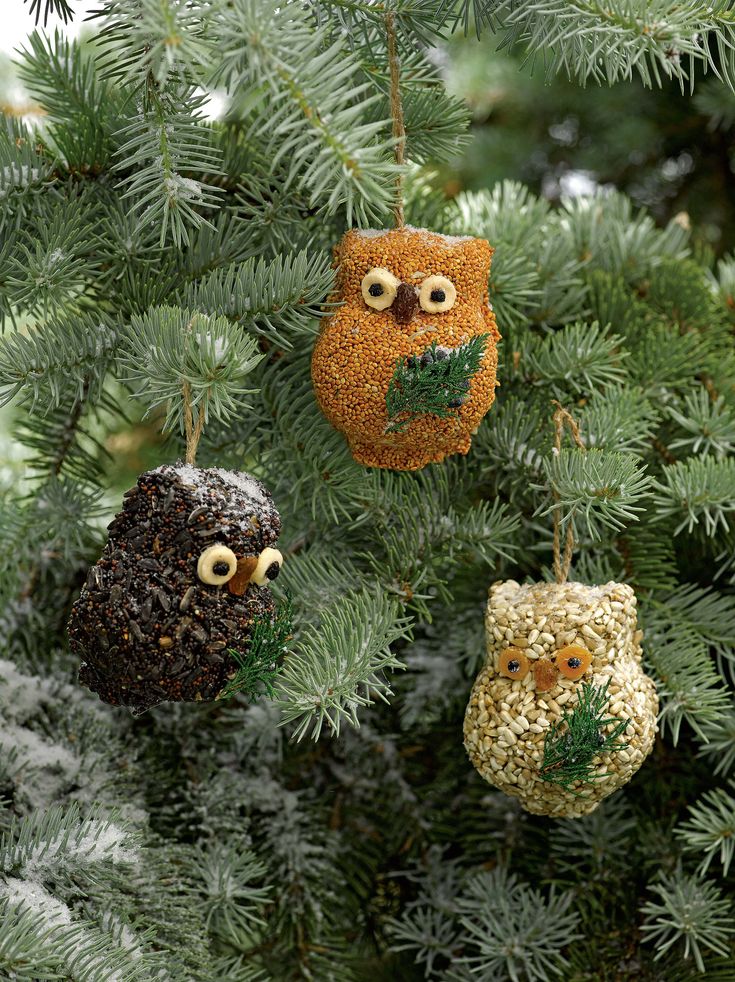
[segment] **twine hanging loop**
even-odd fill
[[[561,509],[560,505],[553,510],[553,565],[556,582],[562,584],[566,582],[568,577],[575,543],[571,520],[567,527],[563,558],[561,554]],[[583,450],[587,449],[581,437],[579,426],[571,415],[559,402],[552,400],[553,404],[557,407],[554,413],[553,419],[555,430],[555,439],[554,446],[557,456],[561,450],[564,428],[567,426],[578,448]],[[557,491],[551,488],[555,501],[559,503],[560,497]]]
[[[385,15],[388,61],[390,80],[390,103],[395,160],[398,167],[394,183],[395,195],[393,210],[395,226],[399,228],[404,227],[404,169],[406,136],[400,87],[400,62],[398,54],[394,12],[388,11]]]

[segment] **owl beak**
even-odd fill
[[[258,562],[258,558],[252,556],[238,559],[236,572],[227,583],[227,587],[230,593],[241,597],[245,592],[249,584]]]
[[[418,296],[414,287],[406,283],[402,283],[398,286],[395,298],[391,307],[395,320],[401,324],[407,324],[412,321],[416,313],[419,301]]]

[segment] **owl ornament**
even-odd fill
[[[583,816],[594,810],[599,802],[630,780],[653,748],[658,704],[654,683],[641,669],[641,632],[636,629],[636,599],[631,586],[612,582],[597,587],[571,582],[521,585],[511,580],[492,585],[486,615],[487,659],[474,684],[464,720],[464,743],[470,759],[485,780],[518,799],[526,811],[558,818]]]
[[[366,466],[414,471],[451,454],[467,454],[472,435],[494,401],[499,333],[488,300],[488,274],[493,250],[485,239],[447,236],[403,225],[393,230],[350,230],[335,250],[337,281],[330,303],[336,305],[323,320],[312,358],[312,377],[317,400],[328,421],[345,435],[355,460]],[[402,366],[404,391],[414,372],[417,389],[422,387],[421,373],[428,364],[444,360],[444,366],[435,364],[432,372],[450,371],[453,358],[457,366],[473,341],[482,337],[476,369],[442,415],[428,410],[415,416],[391,418],[386,401],[396,392],[396,370]]]
[[[179,464],[165,465],[140,475],[136,485],[125,494],[123,508],[109,526],[109,537],[99,562],[90,569],[84,588],[72,608],[68,631],[72,650],[83,659],[79,680],[110,704],[128,706],[136,715],[164,701],[208,701],[218,699],[238,668],[229,651],[245,655],[255,620],[273,616],[275,604],[267,585],[279,574],[283,555],[274,547],[280,531],[280,518],[267,488],[244,473]]]

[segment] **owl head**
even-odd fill
[[[416,469],[455,453],[468,453],[472,434],[493,402],[496,379],[498,330],[488,300],[488,280],[492,249],[485,239],[450,236],[404,226],[393,230],[349,230],[335,250],[337,278],[329,312],[323,321],[312,359],[312,377],[317,401],[328,420],[346,436],[355,459],[364,465],[406,470]],[[427,414],[416,419],[401,433],[387,432],[386,397],[398,363],[423,364],[429,349],[440,350],[442,359],[480,335],[485,338],[482,362],[450,418]]]
[[[204,469],[182,464],[166,465],[141,475],[135,487],[126,493],[123,508],[109,526],[109,537],[100,560],[90,571],[80,596],[73,606],[69,626],[70,647],[84,659],[79,679],[107,702],[126,705],[138,712],[164,701],[196,701],[216,699],[238,668],[229,651],[246,654],[255,620],[273,614],[274,602],[267,585],[279,574],[283,558],[275,546],[280,530],[280,519],[267,488],[246,474],[214,468]]]
[[[404,336],[426,336],[427,343],[434,339],[444,342],[454,340],[459,344],[469,339],[482,326],[483,304],[487,308],[489,266],[493,250],[484,239],[441,235],[426,230],[404,227],[390,231],[352,230],[345,235],[335,253],[338,270],[337,293],[344,304],[356,307],[365,318],[365,328],[372,330],[386,329]]]
[[[654,684],[641,667],[641,634],[636,627],[636,597],[630,586],[611,582],[603,586],[587,586],[579,583],[522,585],[508,580],[491,587],[486,616],[487,660],[473,687],[464,723],[465,745],[472,762],[484,778],[507,793],[516,796],[528,811],[558,817],[583,815],[632,777],[652,748],[656,729],[657,701]],[[563,727],[563,713],[573,711],[585,683],[606,687],[608,702],[604,717],[625,721],[625,748],[596,761],[595,780],[569,790],[543,778],[544,744],[552,726]]]

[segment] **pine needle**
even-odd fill
[[[479,369],[485,351],[487,334],[474,337],[466,344],[454,349],[442,348],[434,342],[420,357],[404,356],[398,360],[386,396],[386,404],[389,420],[385,432],[401,432],[413,421],[425,415],[433,415],[443,419],[455,415],[469,388],[470,381]]]
[[[255,620],[251,636],[249,650],[246,655],[229,648],[228,653],[239,665],[237,672],[220,694],[219,699],[226,699],[238,693],[243,693],[253,700],[262,695],[272,697],[274,693],[274,682],[278,674],[282,657],[293,632],[292,619],[292,601],[288,594],[285,599],[278,605],[273,617],[263,616]]]
[[[607,775],[595,772],[595,758],[626,748],[628,744],[619,740],[627,727],[629,721],[602,717],[608,701],[607,691],[610,679],[602,686],[596,686],[590,683],[584,684],[579,701],[570,712],[564,711],[561,721],[552,725],[545,739],[541,776],[544,781],[557,784],[579,796],[585,796],[573,790],[573,785],[578,782],[586,783],[603,778]],[[610,733],[603,732],[610,724],[616,724]]]

